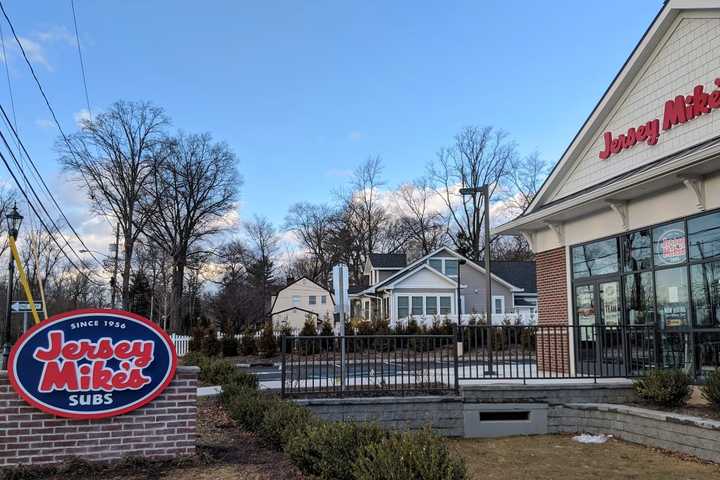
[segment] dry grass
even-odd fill
[[[552,435],[548,436],[518,437],[495,439],[460,439],[450,441],[450,448],[463,456],[467,464],[471,479],[495,480],[518,479],[549,480],[575,480],[579,479],[618,480],[622,479],[683,480],[706,480],[720,478],[720,466],[702,463],[695,460],[616,440],[599,445],[581,444],[572,440],[571,436]]]

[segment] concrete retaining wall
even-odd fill
[[[467,386],[461,386],[461,394],[465,403],[546,403],[552,405],[570,403],[630,403],[638,400],[630,381],[614,381],[601,383],[577,383],[553,384],[541,383],[524,385],[520,384],[491,384]]]
[[[308,399],[296,400],[297,403],[308,408],[324,420],[333,421],[377,422],[385,428],[399,430],[417,430],[429,426],[440,435],[452,437],[464,435],[463,403],[460,397],[452,396],[444,397],[428,396],[426,397],[399,397]]]
[[[626,441],[687,454],[706,460],[720,463],[720,422],[682,415],[622,405],[600,404],[568,404],[551,408],[548,415],[548,427],[550,433],[579,433],[610,434]]]

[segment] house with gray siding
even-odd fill
[[[352,317],[368,320],[385,319],[393,326],[406,322],[411,318],[428,325],[436,319],[457,322],[458,310],[463,323],[484,320],[487,285],[485,268],[447,247],[443,247],[409,264],[404,254],[370,254],[366,263],[364,273],[370,285],[362,289],[351,289]],[[530,323],[534,318],[519,316],[515,304],[535,296],[535,291],[525,292],[525,288],[515,285],[493,271],[491,276],[492,314],[493,323],[497,324],[508,321]],[[527,267],[515,274],[516,281],[525,275],[535,275]],[[502,272],[506,275],[513,269],[506,265]],[[526,281],[522,278],[524,284],[534,284],[534,279]],[[461,266],[460,260],[466,260]]]

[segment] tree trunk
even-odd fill
[[[182,300],[184,281],[184,272],[185,264],[184,259],[181,261],[175,260],[174,262],[172,284],[170,321],[171,331],[178,333],[181,331],[182,325],[182,315],[183,311],[182,306]]]
[[[129,293],[129,288],[132,263],[133,241],[130,235],[126,234],[124,240],[124,255],[123,262],[124,262],[122,278],[122,302],[123,310],[128,311],[130,302]]]

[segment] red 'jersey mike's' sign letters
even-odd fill
[[[682,124],[702,115],[707,114],[716,109],[720,109],[720,88],[710,92],[705,92],[703,84],[695,86],[691,95],[678,95],[674,100],[669,100],[665,103],[662,121],[662,130],[670,130],[674,125]],[[599,158],[603,160],[607,159],[612,155],[633,147],[636,143],[645,142],[650,145],[656,145],[661,132],[660,127],[660,119],[652,119],[641,125],[629,128],[626,132],[614,137],[611,131],[607,131],[603,134],[604,148],[599,154]],[[720,87],[720,77],[714,81],[715,86]]]
[[[8,376],[16,392],[30,404],[46,412],[59,416],[78,419],[101,418],[123,414],[145,405],[159,395],[172,380],[177,364],[175,348],[167,334],[150,320],[131,313],[114,310],[79,310],[52,317],[29,330],[20,338],[11,351],[8,363]]]

